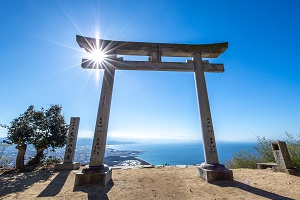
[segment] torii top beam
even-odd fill
[[[159,56],[176,57],[191,57],[193,53],[201,53],[202,58],[217,58],[221,53],[225,52],[228,47],[228,42],[211,44],[177,44],[157,43],[135,42],[131,42],[117,41],[98,39],[76,35],[76,40],[80,47],[84,48],[88,52],[90,52],[97,47],[97,41],[101,49],[107,51],[107,54],[130,55],[148,56],[152,56],[157,53]]]

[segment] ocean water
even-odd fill
[[[199,164],[204,162],[204,158],[203,149],[202,143],[135,143],[131,144],[118,144],[112,145],[110,144],[106,147],[122,151],[128,151],[128,155],[130,155],[130,151],[141,151],[141,154],[138,155],[138,158],[142,159],[154,165],[168,164],[171,165],[188,165]],[[220,142],[216,144],[220,163],[224,164],[226,160],[231,160],[233,155],[241,150],[246,150],[255,151],[252,147],[256,144],[253,142],[242,143],[240,142]],[[77,146],[75,154],[75,161],[84,164],[88,164],[90,157],[92,141],[91,139],[78,139]],[[11,158],[9,163],[13,167],[17,153],[17,149],[12,146],[4,150],[4,156]],[[63,159],[65,148],[55,149],[55,152],[49,151],[44,151],[49,155],[59,157]],[[32,146],[28,146],[27,149],[25,159],[26,161],[35,154],[35,150]]]
[[[171,165],[188,165],[199,164],[204,162],[204,156],[202,143],[152,143],[150,144],[131,144],[113,145],[109,145],[109,147],[114,149],[121,150],[128,150],[143,151],[138,157],[154,165],[168,164]],[[249,150],[254,152],[254,149],[251,147],[255,145],[255,142],[244,142],[240,143],[236,142],[221,142],[217,144],[217,149],[220,163],[224,164],[226,160],[231,160],[234,153],[236,153],[242,150],[248,151]]]

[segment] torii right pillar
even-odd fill
[[[221,164],[219,162],[215,140],[213,125],[212,120],[209,103],[204,72],[204,67],[201,55],[201,53],[194,53],[193,57],[195,68],[195,78],[197,95],[200,114],[200,118],[202,127],[202,135],[204,152],[205,162],[200,165],[196,167],[198,176],[210,183],[216,181],[233,180],[233,174],[231,170],[226,168]]]

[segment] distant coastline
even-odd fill
[[[142,153],[142,151],[126,150],[119,150],[108,147],[111,145],[124,145],[137,144],[133,142],[107,141],[107,144],[105,154],[104,163],[110,166],[126,166],[147,165],[151,165],[150,163],[137,157]],[[75,161],[85,165],[89,164],[90,155],[92,143],[93,139],[83,138],[78,138],[76,151],[75,156]],[[5,148],[3,155],[4,157],[9,158],[8,164],[11,168],[15,165],[15,161],[17,154],[17,150],[14,144]],[[46,155],[58,158],[63,158],[64,156],[65,148],[60,148],[55,150],[55,152],[49,151],[49,150],[44,152],[48,154]],[[28,145],[25,156],[25,163],[32,157],[35,155],[35,150],[32,145]],[[6,138],[0,138],[0,142],[1,141]]]
[[[77,146],[88,145],[90,144],[91,145],[93,141],[93,138],[86,138],[78,137],[77,142]],[[130,141],[123,141],[111,140],[107,140],[107,145],[112,145],[127,144],[136,144],[136,142]],[[6,138],[6,137],[0,137],[0,142],[7,139]]]
[[[119,150],[108,147],[106,147],[106,154],[103,162],[109,166],[127,166],[146,165],[151,165],[150,163],[142,159],[138,158],[139,155],[142,154],[142,151],[124,150]]]
[[[107,143],[104,162],[110,166],[125,166],[146,165],[150,164],[155,165],[192,165],[204,162],[203,148],[202,143],[194,142],[196,143],[143,143],[112,141],[108,141]],[[252,146],[256,144],[253,142],[244,143],[246,142],[218,142],[217,146],[220,163],[225,163],[226,160],[231,160],[234,153],[236,153],[241,150],[248,150],[253,151]],[[85,138],[78,138],[74,162],[75,161],[87,165],[90,161],[90,156],[93,139]],[[11,167],[15,165],[15,159],[17,155],[17,150],[14,145],[6,148],[3,156],[11,158],[8,163]],[[55,153],[49,150],[45,152],[49,156],[60,158],[64,157],[65,148],[55,149]],[[33,156],[35,155],[35,150],[32,145],[28,145],[25,157],[26,162]]]

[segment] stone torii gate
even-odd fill
[[[102,51],[105,55],[105,60],[102,62],[97,62],[92,59],[82,59],[82,68],[93,69],[104,69],[104,73],[99,105],[90,160],[89,166],[76,174],[75,185],[94,184],[99,184],[106,185],[110,180],[112,175],[111,168],[104,164],[104,158],[109,118],[114,79],[115,70],[137,70],[160,71],[171,71],[194,72],[195,76],[196,88],[202,128],[202,134],[205,162],[196,167],[198,176],[204,179],[208,182],[223,180],[233,180],[233,176],[232,171],[226,168],[219,162],[215,140],[214,132],[207,91],[204,72],[224,72],[224,64],[211,64],[208,60],[203,61],[202,58],[216,58],[227,49],[229,43],[203,44],[176,44],[154,43],[113,41],[91,38],[77,35],[76,40],[80,47],[91,53],[96,50]],[[148,56],[150,61],[126,61],[116,55],[131,55]],[[192,57],[193,59],[186,62],[161,62],[161,56],[172,57]]]

